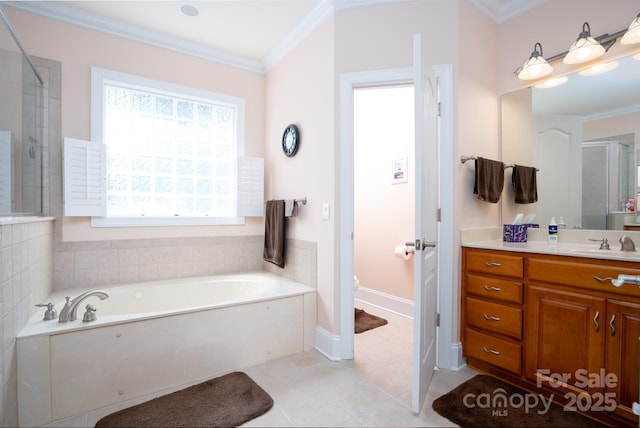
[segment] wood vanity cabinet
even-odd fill
[[[572,405],[580,410],[591,409],[589,416],[614,425],[638,426],[638,418],[631,410],[632,402],[639,402],[640,349],[640,287],[629,285],[614,287],[608,279],[623,274],[640,275],[640,263],[472,248],[464,247],[462,254],[462,331],[463,353],[469,366],[516,384],[532,391],[554,397],[559,403],[571,405],[571,397],[583,397]],[[616,406],[614,411],[595,411],[598,404],[610,410],[614,399]],[[562,383],[557,381],[563,374],[568,374]],[[500,318],[501,323],[490,317]]]

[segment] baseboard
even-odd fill
[[[340,336],[333,335],[329,332],[318,326],[316,328],[316,342],[315,349],[317,350],[330,360],[333,361],[338,361],[342,360],[341,354],[340,341]]]
[[[462,345],[460,341],[456,343],[452,343],[450,348],[451,350],[451,354],[452,358],[451,363],[451,369],[457,371],[462,370],[466,365],[466,360],[462,354]]]
[[[406,299],[395,296],[375,290],[360,286],[358,290],[355,293],[355,300],[368,304],[380,307],[384,309],[409,318],[413,318],[414,314],[414,302]]]

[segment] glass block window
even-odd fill
[[[236,178],[235,162],[242,149],[241,129],[243,128],[244,104],[241,99],[118,73],[101,70],[102,107],[100,140],[106,145],[107,160],[106,171],[106,195],[107,217],[193,217],[207,218],[232,217],[236,215]]]

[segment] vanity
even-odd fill
[[[500,227],[493,231],[463,231],[462,264],[461,339],[468,366],[548,397],[559,403],[615,426],[638,426],[638,417],[632,411],[633,402],[639,402],[640,328],[640,285],[630,284],[614,286],[611,280],[621,274],[635,276],[640,275],[640,252],[622,252],[611,231],[611,250],[600,250],[598,243],[587,241],[594,231],[560,231],[558,245],[550,246],[546,241],[546,231],[538,230],[529,232],[529,243],[506,243],[500,237]],[[640,244],[640,233],[632,236]]]

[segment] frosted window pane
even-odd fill
[[[235,204],[235,172],[237,107],[211,99],[210,103],[165,94],[160,90],[146,90],[109,83],[105,83],[106,102],[103,132],[108,154],[107,171],[108,215],[212,216],[233,216]]]

